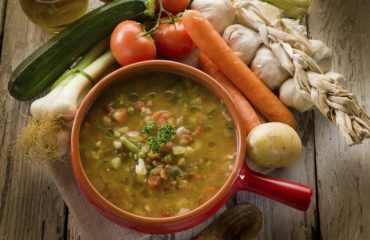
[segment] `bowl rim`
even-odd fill
[[[144,224],[166,224],[184,221],[192,219],[205,213],[221,201],[226,195],[232,191],[240,171],[244,162],[244,155],[246,148],[246,132],[241,119],[239,112],[233,103],[232,98],[221,84],[219,84],[216,80],[205,73],[193,67],[177,62],[165,60],[150,60],[129,65],[118,69],[106,76],[95,85],[84,98],[78,109],[73,123],[71,137],[71,163],[75,178],[81,189],[89,200],[91,202],[102,210],[124,220]],[[84,170],[80,155],[79,146],[80,131],[85,116],[91,106],[101,94],[112,86],[120,81],[124,81],[133,76],[139,75],[148,72],[167,72],[184,76],[206,87],[220,99],[222,100],[232,119],[234,124],[236,137],[236,154],[234,166],[229,176],[217,193],[201,205],[184,214],[168,217],[147,217],[135,214],[120,208],[109,201],[97,191],[90,181]]]

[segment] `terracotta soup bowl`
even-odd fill
[[[312,195],[312,189],[307,186],[277,179],[257,173],[249,169],[245,162],[246,140],[246,132],[237,110],[232,102],[232,98],[218,82],[206,74],[192,67],[171,61],[154,60],[130,65],[117,70],[107,76],[94,86],[82,102],[78,110],[73,126],[71,140],[71,161],[75,177],[81,189],[86,196],[96,209],[109,219],[123,226],[129,227],[142,232],[160,234],[181,231],[201,223],[217,212],[234,192],[244,190],[256,193],[278,201],[292,207],[303,211],[307,209],[310,203]],[[234,167],[230,175],[220,190],[210,199],[200,206],[182,215],[159,218],[146,217],[137,215],[121,209],[114,205],[102,196],[94,187],[89,180],[84,170],[80,155],[79,141],[80,137],[80,131],[84,118],[90,107],[99,96],[113,85],[119,83],[123,83],[134,76],[149,72],[165,72],[183,76],[196,82],[208,88],[222,100],[229,112],[234,122],[236,134],[237,149]]]

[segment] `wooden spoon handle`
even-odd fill
[[[263,217],[261,212],[255,205],[249,204],[238,204],[227,210],[222,214],[211,224],[206,228],[198,235],[192,238],[192,240],[235,240],[233,239],[249,240],[255,238],[261,230],[263,221]]]

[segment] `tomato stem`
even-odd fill
[[[176,16],[174,17],[172,13],[169,12],[163,8],[163,0],[159,0],[159,9],[158,16],[156,21],[156,25],[149,30],[147,32],[144,26],[144,32],[139,35],[138,37],[151,35],[155,33],[158,29],[160,24],[162,23],[161,18],[162,18],[162,14],[164,13],[169,17],[170,21],[168,22],[173,23],[177,22],[178,16]]]

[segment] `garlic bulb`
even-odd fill
[[[312,58],[313,58],[320,67],[324,74],[330,71],[332,66],[332,61],[333,55],[332,51],[326,44],[319,40],[310,40],[311,46],[313,50]]]
[[[262,42],[259,35],[255,32],[243,26],[238,24],[233,24],[235,25],[231,25],[225,29],[223,36],[222,36],[224,40],[237,56],[244,62],[249,65],[255,56],[258,49]]]
[[[304,112],[313,108],[314,105],[308,100],[301,95],[297,89],[293,78],[288,79],[290,80],[285,81],[279,90],[279,97],[282,102],[287,106],[295,109],[301,112]]]
[[[251,67],[252,71],[262,80],[269,89],[274,90],[280,87],[286,79],[287,80],[291,75],[281,66],[280,62],[269,48],[265,47],[261,47],[257,52],[255,57],[252,62]]]
[[[208,19],[217,31],[218,33],[222,34],[225,28],[233,23],[236,10],[230,0],[193,0],[191,5],[191,9],[201,12],[204,17]]]

